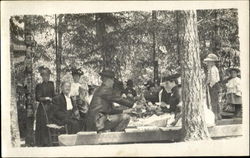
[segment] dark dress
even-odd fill
[[[35,138],[36,146],[48,146],[50,145],[49,136],[49,130],[46,125],[46,124],[50,122],[51,101],[45,101],[41,98],[44,97],[48,97],[53,98],[55,94],[54,93],[54,83],[51,81],[47,81],[49,82],[44,82],[36,86],[36,99],[39,103],[36,115],[36,125]]]

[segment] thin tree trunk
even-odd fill
[[[63,34],[60,28],[61,27],[60,25],[62,22],[62,15],[59,15],[58,18],[55,14],[55,32],[56,48],[56,93],[59,94],[60,92],[61,73],[61,69],[62,47],[62,34]],[[58,26],[57,23],[57,17],[59,21],[58,22]]]
[[[201,65],[200,60],[199,45],[197,27],[197,18],[196,11],[192,10],[190,11],[179,11],[180,25],[179,23],[180,30],[180,34],[179,38],[180,42],[181,62],[182,74],[182,86],[183,116],[182,123],[183,135],[183,141],[209,139],[209,135],[204,116],[204,111],[202,90],[202,86]]]
[[[34,105],[34,95],[33,76],[33,49],[32,51],[33,44],[33,40],[32,38],[28,39],[25,38],[26,46],[26,53],[25,64],[25,68],[26,94],[26,113],[27,111],[26,120],[26,134],[25,141],[26,145],[31,146],[34,144],[34,110],[35,112]],[[25,16],[24,18],[25,24],[24,23],[25,36],[31,36],[31,31],[30,26],[31,20],[30,22],[29,17]]]
[[[156,32],[156,27],[157,17],[157,13],[156,11],[152,11],[152,15],[153,27],[154,25],[152,34],[153,36],[153,60],[152,58],[153,62],[154,78],[154,82],[155,84],[158,80],[158,64],[157,55],[156,57],[157,53],[157,46],[158,48],[157,44],[156,35],[157,37]]]
[[[101,14],[96,14],[96,33],[97,39],[102,49],[101,48],[101,53],[103,60],[103,69],[108,69],[112,70],[112,54],[111,49],[108,43],[108,39],[106,37],[107,31],[106,33],[105,16],[108,16],[104,13],[99,13]]]
[[[13,60],[13,48],[11,43],[10,53],[11,59],[11,102],[10,109],[11,127],[11,142],[13,147],[20,147],[20,135],[18,121],[17,103],[16,100],[16,89],[15,74],[15,70]]]
[[[179,36],[179,11],[175,11],[176,21],[176,31],[177,37],[176,35],[177,46],[177,50],[178,60],[177,58],[178,61],[177,62],[180,66],[180,51]]]

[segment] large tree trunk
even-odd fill
[[[204,111],[202,89],[201,67],[200,60],[199,45],[197,27],[197,20],[196,11],[179,11],[180,25],[179,23],[180,32],[179,36],[180,44],[181,59],[182,75],[182,86],[183,116],[182,123],[183,125],[183,141],[209,139],[209,135],[204,116]]]
[[[16,98],[16,89],[15,74],[15,70],[13,60],[13,50],[12,45],[10,49],[11,63],[11,99],[10,110],[11,128],[11,142],[13,147],[20,147],[20,135],[18,121],[17,105]]]

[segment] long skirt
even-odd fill
[[[37,110],[36,119],[36,125],[35,136],[35,140],[36,146],[41,146],[39,147],[46,146],[50,146],[50,142],[49,131],[48,127],[46,126],[49,122],[48,117],[49,117],[48,112],[46,109],[46,114],[42,104],[43,103],[40,103]],[[48,105],[44,104],[44,107]]]
[[[229,93],[228,95],[227,93],[227,103],[230,104],[242,104],[242,100],[241,96],[237,96],[237,95],[233,93]]]

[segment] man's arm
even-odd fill
[[[131,108],[135,102],[134,100],[127,99],[115,94],[112,89],[104,88],[106,89],[103,89],[101,97],[110,101],[113,102],[120,104],[124,106],[130,107]]]

